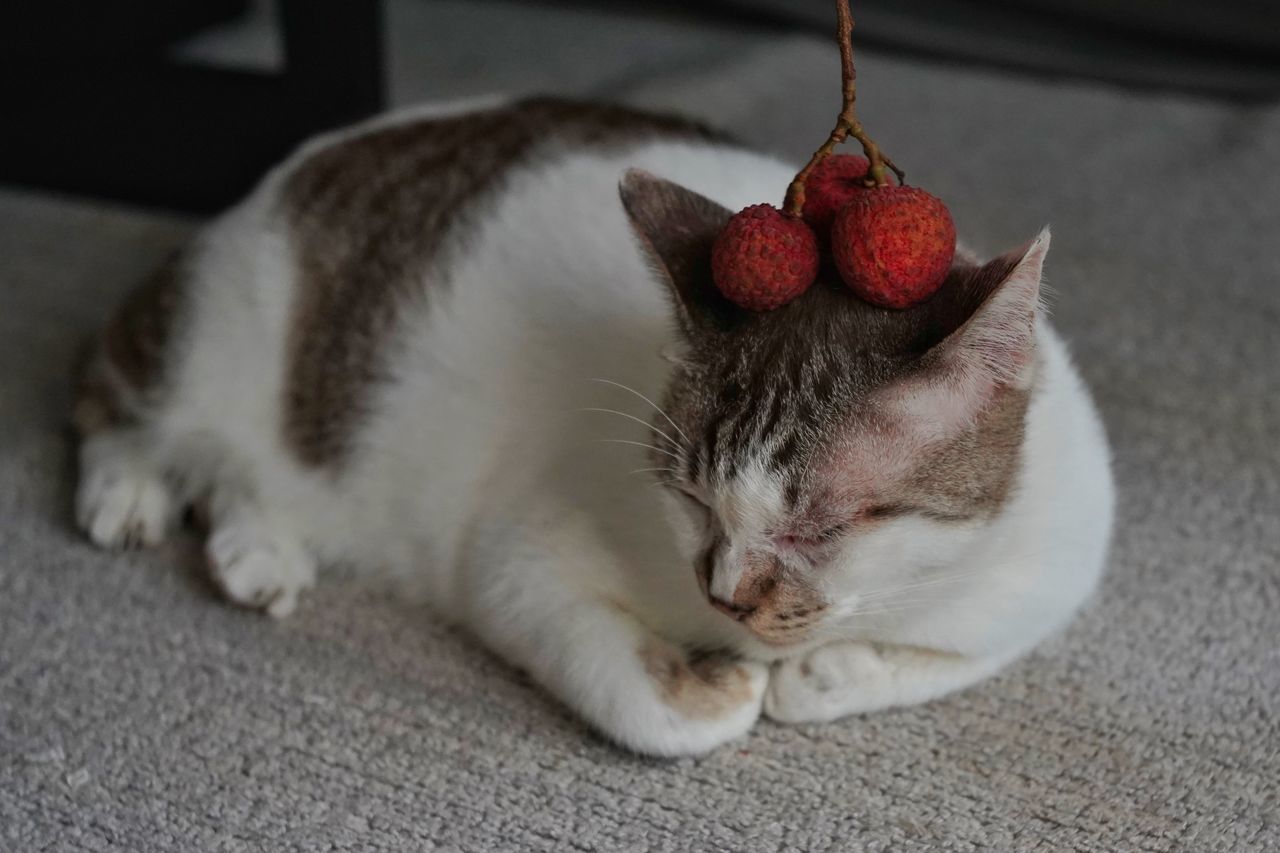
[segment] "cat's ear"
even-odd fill
[[[980,387],[1016,384],[1022,379],[1034,352],[1035,319],[1041,308],[1041,292],[1044,262],[1050,246],[1050,232],[1046,227],[1038,236],[1021,248],[994,259],[971,273],[970,289],[987,294],[970,318],[935,348],[935,357],[949,370],[970,378]]]
[[[732,304],[720,294],[712,279],[711,254],[713,243],[731,215],[729,210],[697,193],[638,169],[629,169],[620,183],[619,189],[623,207],[648,261],[668,287],[674,300],[677,319],[686,335],[694,335],[711,327],[721,326],[734,312]]]
[[[1034,369],[1036,319],[1042,309],[1041,292],[1044,261],[1050,245],[1050,233],[1046,227],[1032,242],[985,264],[957,272],[964,278],[959,283],[978,304],[969,317],[925,355],[923,381],[912,382],[899,399],[912,417],[945,435],[973,424],[1004,390],[1027,388]]]

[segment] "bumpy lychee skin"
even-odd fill
[[[916,187],[887,186],[868,190],[857,196],[838,213],[832,229],[832,252],[837,269],[845,283],[864,299],[879,306],[901,309],[920,303],[932,296],[944,281],[953,261],[956,238],[954,222],[945,205],[934,196]]]
[[[826,157],[818,163],[805,181],[805,198],[802,210],[802,216],[815,232],[821,245],[828,246],[832,226],[837,213],[856,196],[867,191],[863,181],[869,168],[869,160],[859,155],[835,154]]]
[[[746,208],[732,216],[715,241],[712,252],[712,270],[714,283],[724,296],[741,307],[756,311],[768,311],[779,307],[803,293],[815,280],[819,264],[819,253],[815,235],[802,219],[788,216],[769,204],[757,204]]]

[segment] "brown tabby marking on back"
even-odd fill
[[[374,129],[311,154],[284,182],[281,205],[292,226],[292,240],[299,268],[286,376],[284,430],[287,443],[300,461],[314,467],[341,465],[381,370],[381,353],[404,302],[418,296],[424,276],[443,251],[450,235],[466,225],[479,199],[496,188],[513,165],[559,147],[606,146],[655,138],[718,139],[708,129],[684,119],[650,115],[619,107],[535,98],[492,110]]]
[[[639,652],[647,673],[653,681],[663,702],[686,718],[693,720],[710,720],[723,718],[751,700],[752,694],[749,673],[731,659],[719,654],[710,654],[690,657],[670,645],[654,642],[641,648]]]
[[[76,405],[73,414],[74,425],[82,435],[127,423],[139,408],[153,402],[162,391],[172,357],[173,333],[182,300],[182,263],[180,255],[176,253],[136,288],[116,311],[97,344],[79,371]]]

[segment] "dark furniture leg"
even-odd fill
[[[381,3],[376,0],[280,0],[279,7],[286,67],[276,74],[191,66],[167,61],[159,50],[142,57],[39,56],[28,50],[21,58],[4,61],[0,94],[0,181],[202,213],[220,209],[241,196],[265,170],[305,137],[380,111],[384,99]]]

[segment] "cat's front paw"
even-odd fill
[[[217,528],[211,533],[206,550],[212,576],[227,598],[243,606],[265,610],[271,616],[281,618],[293,612],[302,591],[315,584],[315,563],[301,544],[286,533],[249,520],[240,520]]]
[[[174,503],[167,487],[162,480],[142,470],[123,465],[98,465],[84,475],[77,491],[76,512],[78,524],[98,546],[109,549],[154,546],[162,541],[174,515]]]
[[[661,641],[653,641],[641,649],[640,654],[650,690],[658,700],[657,712],[637,721],[620,740],[643,752],[668,756],[703,753],[746,734],[758,719],[769,675],[767,665],[719,654],[689,656],[679,648]]]
[[[773,663],[764,701],[764,713],[773,720],[786,723],[825,722],[845,715],[886,705],[886,691],[889,686],[889,666],[878,651],[870,645],[855,643],[839,643],[820,647],[806,654]]]

